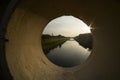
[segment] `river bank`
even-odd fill
[[[93,43],[93,38],[91,33],[87,33],[85,34],[81,34],[75,37],[74,39],[81,45],[85,48],[87,48],[92,49]]]
[[[58,36],[60,37],[56,36],[52,37],[52,36],[47,37],[43,36],[42,39],[42,47],[45,54],[46,54],[52,49],[57,47],[58,45],[60,47],[63,43],[69,39],[69,38],[64,37],[60,36],[62,37]]]

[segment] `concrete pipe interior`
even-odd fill
[[[115,45],[119,42],[118,36],[116,36],[119,32],[117,28],[119,23],[118,14],[120,13],[116,13],[120,10],[118,10],[119,4],[115,1],[109,1],[109,5],[107,1],[105,1],[77,0],[58,0],[60,1],[52,0],[23,0],[19,1],[15,8],[15,9],[12,14],[8,24],[7,27],[6,39],[8,39],[8,42],[6,42],[6,56],[8,65],[12,76],[13,76],[14,80],[117,80],[118,77],[119,79],[119,73],[118,69],[119,65],[119,53],[118,49],[120,47]],[[47,59],[42,50],[41,45],[41,35],[44,28],[50,20],[63,15],[72,15],[81,19],[89,25],[91,24],[93,28],[92,31],[91,29],[94,38],[93,49],[91,54],[87,61],[84,64],[70,68],[64,68],[57,66],[53,64]],[[115,6],[110,6],[113,5]]]

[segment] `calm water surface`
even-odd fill
[[[47,56],[49,60],[53,62],[54,64],[65,67],[70,67],[75,66],[80,64],[86,60],[90,54],[91,51],[87,49],[86,49],[80,45],[79,44],[78,42],[72,39],[71,39],[67,41],[60,46],[58,46],[58,47],[51,50],[50,51],[46,56]]]

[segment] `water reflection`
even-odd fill
[[[89,26],[86,24],[81,20],[80,19],[70,15],[68,16],[62,16],[54,19],[49,22],[46,26],[42,34],[42,48],[45,54],[50,61],[57,65],[65,67],[70,67],[78,65],[84,62],[88,57],[89,56],[93,46],[92,44],[93,42],[93,38],[90,30],[90,26]]]
[[[57,46],[57,48],[55,48],[49,51],[49,54],[48,52],[46,56],[48,57],[49,61],[50,60],[54,63],[60,66],[66,67],[70,67],[78,65],[85,61],[86,59],[89,55],[91,51],[87,49],[86,49],[82,46],[76,41],[73,39],[69,39],[71,40],[68,40],[60,46]]]

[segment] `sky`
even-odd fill
[[[52,34],[56,36],[57,35],[62,35],[68,37],[74,37],[80,34],[86,33],[90,33],[91,31],[90,32],[90,27],[86,25],[83,21],[73,16],[62,16],[57,18],[56,18],[50,21],[46,26],[43,32],[43,34],[47,34],[52,35]]]

